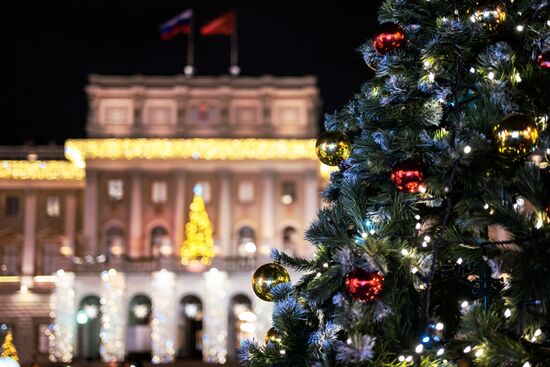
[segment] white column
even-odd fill
[[[75,192],[68,192],[65,200],[64,231],[67,242],[64,246],[68,246],[71,250],[71,254],[75,254],[76,229],[77,215],[77,198]]]
[[[161,363],[171,363],[175,360],[177,331],[178,324],[176,311],[178,308],[175,291],[176,285],[176,280],[175,273],[164,270],[152,273],[152,331],[151,336],[152,346],[152,363],[156,364]]]
[[[104,362],[119,362],[124,360],[125,356],[125,348],[126,318],[127,320],[125,294],[126,286],[124,274],[116,271],[113,269],[101,272],[101,277],[102,283],[100,292],[101,298],[101,312],[100,353],[101,357]]]
[[[76,339],[76,306],[74,286],[75,274],[57,270],[56,277],[55,288],[50,299],[50,310],[53,315],[54,323],[54,330],[50,337],[50,361],[67,363],[72,361]]]
[[[262,187],[261,212],[261,234],[260,253],[263,255],[267,255],[270,249],[276,246],[276,236],[275,229],[276,225],[275,218],[275,174],[271,171],[266,171],[262,173]]]
[[[150,249],[145,249],[143,245],[142,218],[141,176],[137,171],[131,175],[130,200],[129,240],[128,247],[128,252],[131,257],[145,256],[150,255]]]
[[[22,271],[23,275],[34,275],[35,254],[36,224],[37,214],[36,216],[37,196],[36,191],[30,190],[25,192],[24,207],[24,239],[22,259]]]
[[[84,208],[83,219],[84,251],[83,255],[95,255],[97,251],[97,227],[98,205],[98,176],[97,172],[88,170],[86,173],[86,179],[84,191]]]
[[[319,210],[319,179],[317,170],[311,170],[306,172],[305,176],[304,189],[304,229],[308,227],[315,218]],[[314,251],[314,247],[310,245],[305,241],[302,241],[303,245],[298,255],[305,257],[311,257]]]
[[[185,172],[177,172],[175,177],[174,200],[174,220],[173,224],[174,228],[174,235],[173,252],[175,256],[179,255],[179,250],[182,244],[184,235],[183,237],[185,222],[184,224],[185,204]]]
[[[222,256],[236,255],[236,250],[232,248],[232,221],[231,204],[233,199],[231,196],[230,174],[225,171],[220,173],[220,193],[218,227],[221,251]]]
[[[204,305],[203,330],[204,330],[203,343],[203,361],[213,363],[225,364],[227,357],[228,309],[229,308],[227,293],[227,273],[214,268],[204,273],[205,282]]]

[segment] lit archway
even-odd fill
[[[90,361],[99,360],[100,344],[100,325],[101,315],[100,300],[98,296],[94,295],[90,295],[85,297],[80,301],[76,319],[78,327],[78,355],[81,360]]]
[[[128,310],[128,325],[126,343],[126,348],[129,360],[144,360],[150,361],[151,355],[151,316],[152,304],[151,299],[149,296],[142,294],[137,294],[130,300]]]
[[[178,357],[184,359],[200,360],[202,357],[202,333],[203,307],[201,299],[195,295],[187,295],[182,298],[180,302],[179,321],[178,329],[179,335],[179,344]]]
[[[229,305],[228,320],[228,357],[232,360],[237,359],[237,354],[243,342],[253,337],[256,330],[256,320],[257,318],[253,311],[251,298],[244,294],[237,294],[232,297]]]

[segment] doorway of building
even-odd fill
[[[252,309],[252,301],[247,295],[241,294],[237,294],[231,298],[228,315],[228,358],[233,361],[237,360],[237,355],[242,343],[246,340],[254,337],[254,333],[256,329],[256,316]]]
[[[179,325],[178,329],[180,345],[179,346],[178,357],[182,359],[187,359],[198,360],[202,359],[202,331],[203,309],[202,302],[198,296],[194,295],[186,295],[180,300]]]
[[[128,325],[126,343],[127,352],[129,361],[151,361],[151,317],[152,303],[150,297],[142,294],[137,294],[130,301],[128,311]]]
[[[83,298],[80,302],[76,318],[78,329],[78,355],[81,360],[92,361],[99,360],[100,356],[100,323],[101,317],[100,300],[98,296],[90,295]]]

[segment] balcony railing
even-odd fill
[[[222,271],[233,272],[249,272],[253,271],[261,264],[269,261],[268,259],[251,257],[240,257],[236,256],[228,257],[220,257],[214,258],[212,264],[204,267],[190,266],[186,266],[181,264],[179,257],[166,257],[133,259],[122,256],[108,258],[104,256],[75,258],[57,255],[45,255],[35,267],[35,275],[50,275],[61,269],[67,271],[78,273],[99,273],[105,270],[113,269],[127,273],[149,273],[165,269],[172,272],[181,273],[204,271],[214,268]],[[7,265],[0,267],[0,276],[15,276],[22,275],[17,261],[10,261]]]
[[[70,271],[77,273],[96,273],[113,268],[115,270],[127,273],[148,273],[165,269],[173,272],[180,273],[193,272],[215,268],[219,270],[230,272],[247,272],[254,271],[262,259],[237,257],[219,257],[214,259],[211,265],[200,268],[182,265],[178,257],[165,257],[151,258],[133,259],[121,256],[109,258],[99,257],[84,257],[77,261],[66,257],[58,256],[59,261],[52,269],[43,269],[48,273],[52,273],[59,269]]]

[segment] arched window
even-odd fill
[[[124,233],[123,229],[119,226],[114,225],[108,228],[106,232],[106,246],[109,253],[113,255],[118,256],[122,255],[124,251]]]
[[[295,251],[297,244],[298,241],[297,236],[298,232],[295,228],[291,226],[288,226],[283,229],[282,234],[282,239],[283,251],[290,255]]]
[[[254,256],[256,253],[256,235],[254,229],[248,226],[243,226],[245,227],[240,228],[238,232],[238,252],[239,256]]]
[[[154,257],[157,257],[161,255],[170,255],[171,251],[170,240],[169,242],[168,232],[165,227],[160,226],[156,226],[151,230],[150,241],[151,252]]]
[[[240,348],[242,343],[246,340],[251,339],[255,336],[257,316],[253,312],[251,299],[247,295],[241,294],[231,297],[230,307],[228,315],[228,355],[230,359],[236,359],[237,353]]]
[[[151,299],[147,296],[142,294],[138,294],[131,299],[128,309],[128,323],[127,344],[126,349],[130,358],[132,358],[136,355],[149,353],[151,349],[151,316],[152,304]]]
[[[180,321],[178,330],[180,334],[180,346],[178,354],[179,358],[185,358],[199,360],[202,358],[202,330],[203,308],[200,298],[194,295],[187,295],[182,298],[180,302]]]
[[[89,360],[99,360],[100,338],[100,328],[101,310],[99,297],[92,295],[83,298],[80,303],[76,318],[78,326],[78,354],[82,359]]]

